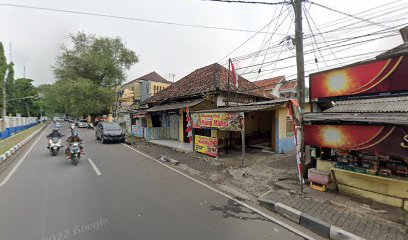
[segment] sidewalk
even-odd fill
[[[143,152],[157,158],[163,155],[178,160],[180,165],[176,167],[190,174],[210,181],[222,189],[228,191],[238,197],[256,202],[260,196],[267,199],[280,202],[323,221],[367,239],[387,239],[391,240],[408,239],[408,228],[403,225],[405,212],[401,209],[378,203],[368,200],[332,192],[321,192],[310,189],[306,184],[303,197],[298,195],[299,181],[297,175],[295,158],[294,154],[277,154],[256,149],[247,149],[247,157],[245,161],[245,167],[241,169],[240,149],[234,150],[229,155],[221,154],[218,159],[197,153],[184,153],[170,148],[154,145],[141,140],[137,140],[134,147]]]

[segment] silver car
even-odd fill
[[[87,120],[79,120],[77,124],[78,128],[88,128],[88,124],[89,125]]]

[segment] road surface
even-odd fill
[[[55,240],[76,239],[105,240],[150,239],[154,240],[189,239],[203,240],[216,239],[224,240],[229,239],[303,239],[297,235],[217,193],[169,169],[121,144],[102,144],[95,139],[93,130],[80,129],[80,136],[84,138],[84,143],[86,154],[76,166],[64,158],[63,150],[54,158],[46,148],[45,134],[32,140],[36,144],[8,180],[6,178],[13,166],[0,175],[0,182],[7,180],[0,188],[0,239],[11,240]],[[63,133],[68,134],[67,125],[64,125]],[[23,157],[21,153],[16,163]]]

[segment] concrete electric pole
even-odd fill
[[[300,128],[298,132],[300,135],[298,144],[300,145],[300,156],[302,180],[303,177],[305,166],[304,137],[303,132],[303,124],[302,120],[305,107],[305,87],[304,66],[303,43],[302,20],[302,0],[291,0],[292,4],[294,8],[295,18],[295,40],[296,54],[297,76],[297,98],[300,108]],[[301,182],[301,193],[303,193],[303,182]]]

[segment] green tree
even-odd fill
[[[124,42],[119,38],[98,37],[94,35],[80,32],[74,35],[68,35],[72,43],[72,47],[68,47],[64,44],[61,48],[62,52],[57,58],[56,63],[52,68],[57,81],[53,84],[40,86],[39,90],[44,96],[44,104],[48,107],[50,111],[61,112],[74,116],[83,116],[89,114],[98,114],[105,113],[113,105],[115,92],[114,87],[122,83],[125,78],[125,72],[134,64],[138,62],[138,58],[134,51],[127,49]]]
[[[14,64],[15,63],[11,62],[7,65],[8,72],[7,70],[6,83],[6,91],[7,99],[11,99],[15,97],[14,82]],[[7,104],[7,111],[13,114],[15,113],[15,102],[12,101]]]
[[[4,52],[4,48],[2,42],[0,42],[0,97],[1,95],[0,101],[1,99],[0,104],[1,108],[3,108],[3,97],[4,99],[3,92],[3,88],[5,77],[6,71],[8,66],[7,65],[7,61]]]
[[[62,53],[57,59],[56,64],[52,67],[57,80],[69,80],[81,78],[90,80],[99,85],[106,87],[111,87],[117,84],[121,84],[125,77],[125,71],[130,69],[132,65],[138,62],[138,58],[134,51],[127,49],[125,45],[120,38],[97,37],[94,35],[80,32],[74,35],[72,33],[69,37],[73,44],[72,49],[64,45],[61,47]]]
[[[54,112],[62,112],[74,116],[85,116],[89,114],[99,114],[105,112],[108,106],[110,106],[114,100],[114,92],[110,89],[96,84],[88,79],[80,79],[73,80],[59,81],[52,85],[44,85],[40,87],[40,91],[44,96],[45,101],[44,105]]]
[[[38,92],[36,88],[32,85],[33,79],[21,78],[14,81],[13,88],[13,98],[22,98],[24,99],[14,100],[9,102],[9,106],[14,107],[9,112],[13,114],[19,113],[23,116],[38,116],[39,108],[36,98],[38,96]],[[32,98],[24,98],[26,97],[34,97]]]

